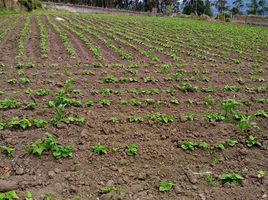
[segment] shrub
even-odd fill
[[[34,9],[41,8],[42,6],[40,1],[38,0],[18,0],[19,4],[25,7],[27,10],[28,11],[30,12],[31,11]]]

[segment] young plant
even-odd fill
[[[128,121],[132,123],[136,122],[137,123],[138,122],[142,122],[142,120],[143,122],[142,117],[134,115],[132,115],[128,117]]]
[[[36,103],[32,102],[30,104],[29,102],[26,106],[27,111],[28,110],[32,110],[36,109],[37,105]]]
[[[213,105],[215,101],[214,100],[212,96],[206,96],[204,99],[204,104],[207,106]]]
[[[127,155],[130,156],[135,156],[137,154],[138,150],[137,146],[134,144],[132,144],[128,146],[127,151]]]
[[[0,100],[0,109],[6,109],[4,110],[11,109],[19,108],[21,104],[18,100],[12,99],[2,99],[4,100]]]
[[[14,157],[14,149],[10,147],[4,146],[0,146],[0,151],[1,151],[8,157]]]
[[[258,180],[259,179],[263,179],[264,178],[266,173],[262,170],[260,170],[257,175]]]
[[[28,149],[28,153],[31,154],[35,155],[40,156],[46,151],[52,151],[54,157],[57,159],[63,158],[72,157],[73,153],[73,148],[69,145],[65,146],[65,147],[58,145],[56,140],[52,134],[48,133],[46,133],[46,136],[29,145],[27,151]]]
[[[36,91],[36,95],[39,96],[45,96],[49,94],[49,91],[44,89],[39,89]]]
[[[109,186],[105,186],[107,187],[103,187],[100,189],[100,193],[103,194],[107,194],[113,192],[120,193],[120,190],[118,188]]]
[[[96,144],[98,145],[94,145],[92,148],[92,150],[95,154],[96,153],[100,155],[107,154],[108,152],[107,148],[99,144]]]
[[[176,119],[176,117],[171,115],[165,114],[155,113],[157,114],[151,114],[149,117],[150,120],[155,121],[156,121],[167,124],[168,123],[174,122]]]
[[[5,193],[0,192],[0,200],[10,200],[19,199],[19,197],[18,197],[16,192],[14,191],[10,191],[8,192],[3,192]]]
[[[86,107],[90,107],[94,106],[94,102],[92,101],[86,101],[85,104]]]
[[[261,144],[256,137],[255,137],[251,135],[249,135],[249,136],[246,143],[247,143],[247,147],[249,147],[250,148],[255,146],[260,147],[261,145]]]
[[[241,131],[242,132],[244,133],[248,133],[249,132],[251,128],[256,126],[256,123],[250,121],[254,118],[254,115],[241,115],[241,118],[238,124]]]
[[[160,183],[159,190],[161,192],[166,192],[171,191],[174,186],[174,184],[170,181],[163,181]]]
[[[238,101],[237,103],[235,99],[228,99],[224,101],[221,105],[225,112],[225,116],[226,118],[229,114],[229,116],[233,114],[235,110],[236,106],[237,104],[238,106]]]
[[[233,184],[235,185],[240,184],[243,179],[244,178],[240,175],[235,173],[226,173],[222,175],[218,178],[222,181],[223,184],[228,183]]]
[[[100,105],[105,106],[110,106],[111,105],[111,101],[107,99],[103,99],[99,101]]]
[[[228,139],[226,142],[228,146],[233,147],[238,143],[236,140]]]

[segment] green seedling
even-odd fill
[[[110,106],[111,105],[111,101],[107,99],[103,99],[99,101],[100,105],[105,106]]]
[[[222,115],[217,113],[210,113],[206,115],[207,118],[209,122],[215,122],[224,121],[225,119],[226,118]]]
[[[116,117],[112,117],[107,121],[113,124],[115,124],[119,122],[119,119]]]
[[[118,188],[109,186],[105,186],[107,187],[102,187],[100,190],[100,194],[107,194],[113,192],[120,193],[120,190]]]
[[[224,150],[225,148],[224,144],[215,144],[214,147],[215,149]]]
[[[96,144],[98,145],[94,145],[92,148],[92,150],[95,154],[96,153],[100,155],[107,154],[108,152],[107,148],[99,144]]]
[[[212,96],[206,96],[204,99],[204,104],[207,106],[213,105],[215,101]]]
[[[25,200],[33,200],[33,198],[31,192],[29,192],[27,191],[25,195]]]
[[[6,83],[12,84],[16,84],[18,82],[17,79],[10,79],[6,81],[8,82]]]
[[[135,106],[140,106],[141,105],[141,101],[140,101],[136,99],[132,99],[129,101],[130,105]]]
[[[246,143],[247,143],[247,147],[250,147],[248,148],[256,146],[259,147],[261,146],[261,144],[256,137],[255,137],[251,135],[249,135],[249,136]]]
[[[180,147],[184,150],[194,150],[196,148],[208,149],[209,146],[208,143],[200,141],[201,142],[186,141],[188,142],[186,142],[182,144],[181,145]]]
[[[238,124],[241,131],[241,132],[246,133],[248,133],[251,129],[252,127],[256,127],[256,123],[250,121],[254,118],[254,115],[241,115],[241,118]]]
[[[10,200],[19,199],[19,197],[18,197],[16,192],[14,191],[10,191],[8,192],[3,192],[5,193],[0,192],[0,200]]]
[[[135,123],[139,122],[142,122],[143,121],[141,117],[139,116],[133,115],[128,117],[128,121],[132,123],[137,122]]]
[[[85,123],[85,118],[81,117],[83,118],[77,118],[72,116],[70,116],[66,118],[63,118],[61,121],[66,124],[73,124],[81,126],[82,125]]]
[[[257,117],[268,118],[268,114],[263,110],[258,110],[254,115]]]
[[[49,91],[47,91],[49,90],[39,89],[35,92],[37,96],[45,96],[49,94]]]
[[[28,149],[28,153],[31,154],[35,155],[40,156],[46,151],[52,151],[53,155],[56,159],[71,157],[72,157],[73,153],[73,148],[69,145],[65,146],[65,147],[58,145],[56,140],[52,134],[48,133],[46,133],[46,136],[29,145],[27,151]]]
[[[36,109],[37,105],[36,103],[32,102],[30,104],[29,102],[26,106],[27,111],[28,110],[32,110]]]
[[[173,122],[177,119],[175,118],[177,117],[173,116],[166,114],[165,114],[155,113],[157,114],[153,114],[149,116],[149,119],[153,121],[157,121],[165,124]]]
[[[228,139],[226,143],[227,143],[228,146],[233,147],[238,143],[236,140]]]
[[[10,147],[4,146],[0,146],[0,151],[1,151],[8,157],[14,157],[14,149]]]
[[[263,179],[264,178],[266,173],[262,170],[260,170],[257,175],[258,180],[259,179]]]
[[[21,104],[20,102],[14,99],[2,99],[4,100],[0,100],[0,109],[6,109],[4,110],[11,109],[19,108]]]
[[[227,99],[229,100],[225,100],[221,105],[221,107],[224,109],[226,118],[228,115],[232,115],[234,113],[236,106],[237,104],[238,106],[238,101],[237,103],[235,99]]]
[[[240,184],[243,179],[244,178],[240,175],[235,173],[226,173],[222,175],[218,178],[222,181],[223,184],[228,183],[233,184],[235,185]]]
[[[86,101],[85,104],[86,107],[90,107],[94,106],[94,102],[92,101]]]
[[[206,181],[209,186],[214,187],[217,185],[216,179],[212,176],[208,175],[204,175],[203,177],[205,181]]]
[[[134,144],[132,144],[128,146],[127,151],[127,155],[130,156],[135,156],[137,154],[138,150],[137,146]]]
[[[161,192],[166,192],[171,191],[174,186],[174,184],[170,181],[163,181],[160,183],[159,190]]]

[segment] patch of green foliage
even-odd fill
[[[95,154],[96,153],[100,155],[107,154],[108,152],[107,148],[99,144],[96,144],[98,145],[94,145],[92,148],[92,150]]]
[[[240,184],[243,179],[244,178],[240,175],[235,173],[226,173],[222,175],[218,178],[222,181],[223,184],[228,183],[233,184],[235,185]]]
[[[161,192],[166,192],[171,191],[174,186],[174,184],[170,181],[163,181],[160,183],[159,190]]]
[[[65,147],[58,145],[56,140],[52,134],[48,133],[46,133],[46,136],[29,145],[27,150],[29,154],[38,155],[36,156],[41,156],[44,152],[48,151],[52,151],[53,155],[56,159],[71,157],[73,154],[73,148],[69,145],[65,146]]]

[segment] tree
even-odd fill
[[[174,13],[179,13],[180,11],[180,1],[178,0],[174,0],[172,4],[172,8]]]
[[[189,14],[187,15],[194,13],[198,15],[200,15],[204,14],[205,6],[203,0],[184,0],[184,4],[183,13],[185,14]]]
[[[1,3],[5,9],[7,7],[7,3],[6,0],[1,0],[2,3]]]
[[[204,14],[210,16],[212,16],[211,5],[211,4],[210,0],[205,0],[204,10]]]
[[[265,0],[259,0],[259,4],[258,2],[259,6],[257,12],[259,15],[264,15],[265,9],[266,11],[265,4],[266,4]]]
[[[241,10],[243,8],[244,4],[243,5],[243,0],[235,0],[233,3],[233,9],[232,7],[231,11],[233,15],[240,14],[242,13]]]
[[[218,9],[219,13],[223,13],[224,11],[228,10],[227,1],[225,0],[216,0],[214,5],[216,5],[214,6]]]
[[[251,2],[248,6],[248,8],[249,8],[247,12],[249,13],[247,14],[251,14],[256,15],[257,13],[258,8],[258,4],[257,0],[251,0]]]

